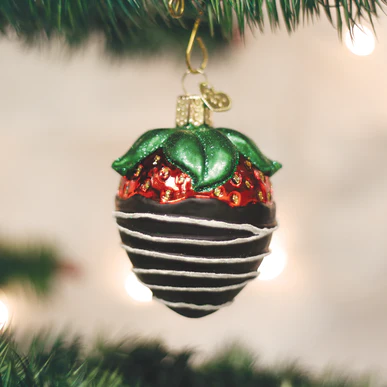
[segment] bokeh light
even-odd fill
[[[370,29],[366,27],[362,26],[358,27],[359,26],[354,26],[352,32],[352,38],[350,32],[348,29],[345,40],[347,46],[350,51],[356,55],[361,56],[365,56],[369,55],[374,51],[375,47],[375,39],[374,35]]]
[[[261,280],[271,280],[279,276],[283,271],[286,265],[287,261],[287,255],[285,250],[278,235],[274,233],[270,247],[271,249],[271,254],[264,259],[258,270],[259,274],[258,278]]]
[[[130,297],[139,302],[150,302],[152,299],[152,291],[141,283],[137,278],[135,274],[132,271],[127,278],[125,283],[125,287],[126,291]]]

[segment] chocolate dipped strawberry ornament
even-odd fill
[[[275,217],[275,206],[270,178],[281,166],[278,162],[272,161],[263,155],[251,139],[235,130],[212,127],[211,117],[212,111],[226,110],[230,103],[229,99],[215,92],[204,82],[200,87],[202,95],[185,95],[178,98],[176,128],[151,130],[142,135],[124,156],[113,162],[113,168],[122,176],[116,199],[115,215],[123,246],[133,265],[133,270],[140,281],[152,290],[154,297],[179,314],[189,317],[201,317],[212,313],[231,302],[247,283],[258,275],[257,270],[264,257],[268,255],[271,236],[277,225]]]

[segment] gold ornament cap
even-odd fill
[[[177,103],[176,114],[176,127],[183,127],[189,124],[197,127],[205,124],[212,127],[212,111],[207,107],[203,101],[202,96],[196,95],[183,95],[178,97]]]

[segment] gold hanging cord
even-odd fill
[[[200,12],[199,17],[195,21],[186,51],[186,61],[187,67],[189,72],[193,74],[198,74],[202,73],[205,69],[207,65],[208,61],[208,52],[206,47],[201,37],[197,37],[197,33],[201,20],[202,12]],[[170,13],[172,17],[176,19],[181,18],[184,12],[185,8],[185,0],[168,0],[168,8]],[[194,68],[191,63],[191,56],[194,46],[195,40],[196,40],[201,50],[203,55],[203,59],[201,64],[198,68]]]

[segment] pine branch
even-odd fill
[[[13,247],[0,244],[0,288],[14,282],[30,282],[39,293],[47,290],[53,276],[61,267],[58,263],[56,255],[52,250],[46,248],[36,247]]]
[[[247,28],[259,28],[262,32],[267,22],[273,30],[283,26],[291,33],[304,21],[313,21],[324,14],[341,35],[343,28],[352,28],[354,24],[366,21],[372,24],[387,0],[186,0],[186,10],[182,19],[178,20],[172,19],[168,12],[166,0],[0,0],[0,31],[4,34],[15,32],[20,39],[29,42],[40,42],[56,36],[64,38],[69,45],[76,46],[87,40],[91,35],[98,34],[104,36],[108,50],[122,54],[142,52],[153,53],[173,49],[180,53],[185,46],[193,23],[199,11],[203,11],[203,24],[199,33],[206,38],[206,44],[217,44],[230,40],[237,30],[243,35]]]
[[[318,377],[294,365],[274,368],[260,366],[253,355],[244,349],[234,346],[225,350],[219,355],[197,366],[193,366],[191,361],[193,353],[189,352],[172,352],[157,342],[140,342],[136,340],[113,346],[101,346],[86,357],[78,339],[67,344],[62,336],[52,344],[47,336],[42,335],[34,339],[25,356],[6,331],[0,338],[0,386],[39,387],[43,386],[58,387],[64,386],[73,387],[140,387],[192,387],[213,386],[238,387],[371,387],[369,378],[359,379],[346,376],[328,375]]]
[[[166,51],[184,53],[197,12],[188,0],[184,19],[180,20],[172,19],[167,11],[166,0],[115,0],[25,0],[21,1],[9,0],[0,0],[0,33],[7,35],[16,35],[20,40],[32,45],[60,37],[72,48],[79,47],[91,37],[96,35],[104,38],[108,51],[119,55],[143,53],[158,53]],[[201,35],[207,35],[206,44],[210,50],[217,46],[223,47],[226,42],[219,25],[215,26],[211,32],[213,39],[209,39],[210,30],[204,21],[201,31]]]

